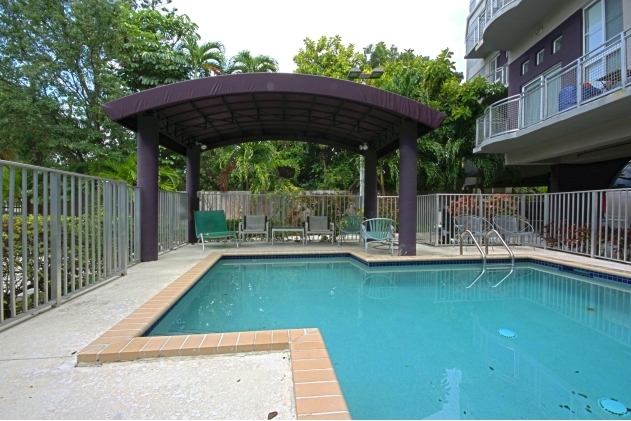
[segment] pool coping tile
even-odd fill
[[[241,251],[210,254],[156,294],[85,347],[77,355],[77,363],[95,363],[125,361],[132,361],[137,359],[179,356],[190,356],[288,350],[290,354],[296,413],[298,419],[352,419],[349,412],[321,333],[317,328],[216,333],[188,335],[142,337],[144,333],[148,330],[211,268],[223,258],[230,260],[256,257],[263,259],[290,257],[296,258],[313,257],[349,257],[369,267],[402,265],[457,264],[479,263],[482,259],[469,256],[373,256],[360,251],[346,250],[338,252],[320,251],[289,251],[255,252]],[[628,272],[596,265],[538,255],[520,253],[515,260],[521,262],[528,262],[557,269],[562,272],[582,271],[577,273],[595,280],[607,280],[631,285]],[[487,259],[488,264],[511,262],[505,257],[492,256]]]

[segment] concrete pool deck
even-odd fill
[[[160,260],[131,266],[128,275],[108,282],[99,287],[0,333],[0,377],[6,380],[0,384],[0,413],[3,418],[118,418],[123,419],[154,418],[265,419],[271,411],[279,413],[275,419],[297,419],[290,350],[203,356],[144,359],[109,364],[103,363],[77,365],[77,353],[96,340],[144,303],[203,260],[216,253],[251,253],[341,252],[360,251],[356,243],[341,246],[320,243],[296,244],[290,243],[270,245],[246,242],[238,249],[232,244],[219,243],[201,247],[187,246],[160,256]],[[627,276],[631,266],[569,254],[515,246],[516,257],[534,257]],[[438,247],[418,246],[419,258],[430,259],[448,258],[459,254],[458,247]],[[371,259],[390,258],[387,250],[371,250]],[[494,257],[506,257],[506,252],[497,247],[489,254]],[[473,246],[464,253],[470,258],[479,255]]]

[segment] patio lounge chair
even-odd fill
[[[532,225],[525,220],[514,216],[501,215],[493,217],[493,222],[497,230],[502,236],[506,237],[506,241],[510,243],[511,239],[519,239],[527,237],[534,237],[534,229]]]
[[[334,237],[334,230],[335,228],[334,223],[330,222],[328,216],[308,216],[305,225],[305,231],[306,241],[309,242],[309,235],[331,235],[331,243],[333,243]]]
[[[223,210],[213,210],[211,211],[194,211],[194,217],[197,241],[201,242],[204,250],[204,242],[207,240],[233,237],[238,248],[239,245],[236,231],[228,231],[225,214]]]
[[[361,226],[363,219],[363,217],[356,215],[348,215],[343,217],[340,221],[338,225],[338,245],[341,246],[342,240],[346,238],[346,236],[351,234],[355,234],[359,235],[361,230]]]
[[[394,224],[395,226],[394,220],[387,218],[374,218],[363,221],[360,227],[360,248],[363,240],[365,250],[367,253],[368,241],[376,241],[388,243],[390,247],[390,254],[393,255],[394,251],[394,235],[395,231]]]
[[[260,234],[265,234],[265,241],[268,242],[269,224],[266,216],[252,215],[244,216],[242,221],[239,224],[238,230],[239,240],[244,241],[245,235]]]

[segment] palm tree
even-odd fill
[[[109,158],[97,161],[90,164],[89,169],[90,174],[94,176],[124,181],[129,185],[135,186],[137,179],[137,162],[136,155],[130,155],[122,161]],[[172,168],[167,166],[160,165],[158,172],[158,183],[159,189],[166,191],[176,191],[182,179],[182,175]]]
[[[262,55],[252,56],[249,50],[243,50],[231,58],[228,73],[243,73],[266,72],[278,72],[278,62],[270,56]]]
[[[250,142],[217,149],[218,150],[220,167],[222,168],[222,176],[224,180],[222,188],[227,190],[227,177],[234,172],[241,183],[243,189],[256,193],[269,190],[271,186],[275,150],[269,142]]]
[[[213,75],[219,75],[224,73],[225,61],[224,45],[220,42],[216,41],[199,44],[196,37],[188,37],[184,42],[181,48],[187,52],[188,59],[193,71],[192,79],[196,79],[202,77]]]

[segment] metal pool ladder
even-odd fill
[[[460,255],[463,255],[463,246],[464,238],[467,234],[471,238],[474,244],[477,248],[481,255],[483,260],[483,267],[481,272],[475,280],[468,286],[466,288],[470,288],[485,274],[486,270],[486,255],[475,238],[473,234],[470,230],[466,230],[460,234]],[[488,252],[488,246],[487,248],[487,254]]]
[[[492,235],[495,235],[508,252],[511,258],[511,268],[509,273],[500,281],[495,285],[492,286],[492,288],[496,288],[509,277],[511,276],[514,271],[515,261],[514,253],[503,239],[497,230],[493,229],[486,233],[485,238],[485,248],[486,254],[488,254],[489,240]]]

